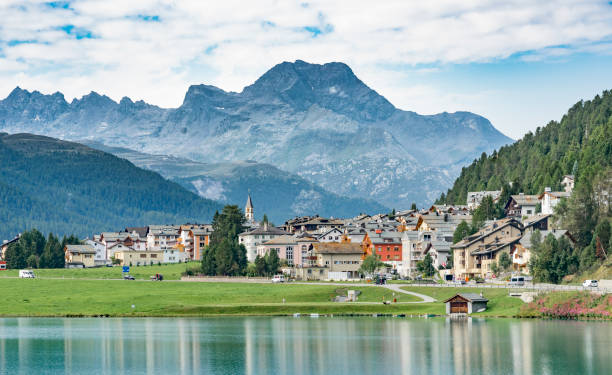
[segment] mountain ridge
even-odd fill
[[[344,63],[312,64],[300,60],[278,64],[240,92],[228,92],[210,85],[190,85],[180,107],[167,109],[123,97],[119,104],[102,95],[91,93],[68,104],[62,96],[31,93],[20,89],[18,101],[10,96],[0,102],[0,130],[14,132],[30,132],[73,140],[94,140],[108,145],[140,150],[150,154],[168,154],[208,163],[242,160],[256,160],[296,174],[336,194],[377,200],[388,207],[407,207],[413,202],[428,204],[450,185],[459,172],[464,162],[513,141],[495,129],[486,118],[467,112],[443,113],[433,115],[423,115],[395,108],[389,101],[365,84]]]

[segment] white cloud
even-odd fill
[[[8,93],[15,85],[46,92],[63,91],[69,99],[96,90],[117,99],[124,95],[163,106],[178,106],[189,84],[206,82],[228,90],[239,91],[276,63],[298,59],[314,62],[342,61],[348,63],[365,82],[403,108],[429,112],[450,109],[470,98],[459,100],[450,93],[439,96],[435,103],[425,100],[425,95],[441,93],[429,87],[411,85],[396,68],[384,68],[395,65],[413,67],[415,72],[434,70],[446,64],[495,61],[519,53],[530,52],[523,59],[543,59],[583,51],[610,53],[610,44],[602,43],[612,37],[612,8],[607,2],[572,0],[546,1],[408,1],[402,0],[379,2],[356,0],[298,2],[268,0],[253,2],[231,0],[217,1],[132,0],[128,1],[92,0],[71,1],[69,9],[51,8],[40,1],[6,1],[0,3],[0,95]],[[68,24],[84,32],[90,31],[93,39],[77,37],[62,30]],[[159,18],[159,22],[141,20],[146,16]],[[313,33],[304,27],[318,28],[322,34]]]

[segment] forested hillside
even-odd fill
[[[76,143],[66,142],[51,138],[26,134],[10,135],[0,132],[0,240],[12,238],[18,233],[34,227],[44,233],[51,232],[61,235],[75,234],[81,236],[91,235],[95,232],[120,229],[125,227],[159,223],[178,223],[190,221],[210,221],[215,211],[222,207],[216,202],[202,198],[175,183],[166,180],[156,173],[138,168],[128,161]]]
[[[560,183],[564,174],[573,174],[577,181],[570,198],[564,199],[556,206],[553,221],[556,228],[569,230],[573,244],[563,238],[557,240],[552,234],[543,239],[538,235],[532,236],[532,256],[529,267],[536,280],[556,283],[578,275],[591,275],[598,272],[598,268],[611,264],[612,242],[611,229],[612,207],[611,203],[612,181],[612,91],[606,91],[590,101],[576,103],[559,122],[551,122],[543,128],[538,128],[534,134],[528,133],[523,139],[488,156],[484,154],[463,170],[452,189],[438,199],[438,203],[466,204],[467,191],[492,190],[503,190],[499,202],[495,205],[491,198],[484,199],[481,205],[474,213],[474,219],[477,223],[464,232],[475,231],[484,220],[503,216],[503,207],[510,194],[524,193],[533,194],[543,193],[545,187],[550,187],[554,190],[561,190]]]
[[[527,194],[541,193],[546,186],[556,190],[561,189],[560,182],[564,174],[575,174],[578,182],[584,178],[591,178],[612,164],[612,91],[606,91],[589,101],[576,103],[559,122],[552,121],[544,127],[536,129],[535,133],[528,133],[520,140],[511,145],[505,146],[488,156],[484,153],[469,166],[462,169],[460,176],[449,191],[438,199],[437,203],[466,204],[467,191],[500,190],[510,182],[514,185],[512,190],[519,190]]]

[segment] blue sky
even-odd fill
[[[239,91],[277,63],[299,59],[316,63],[339,61],[347,63],[362,80],[400,108],[426,114],[467,110],[486,116],[501,131],[514,138],[560,117],[576,101],[589,98],[612,86],[612,7],[609,1],[569,0],[540,2],[521,0],[492,1],[472,0],[459,1],[441,0],[433,2],[391,0],[375,3],[359,0],[277,2],[265,0],[251,2],[235,1],[155,0],[109,1],[87,0],[69,1],[3,0],[0,4],[0,96],[4,97],[16,86],[48,93],[60,91],[70,100],[95,90],[119,101],[123,95],[166,107],[179,106],[190,84],[208,83],[227,90]]]

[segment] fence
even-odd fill
[[[454,283],[436,284],[426,284],[412,283],[407,285],[416,285],[424,287],[442,287],[455,288],[460,287],[486,289],[494,288],[505,289],[519,289],[527,291],[588,291],[604,293],[608,293],[612,292],[612,288],[608,287],[588,287],[573,285],[538,284],[527,283],[523,286],[511,285],[507,283],[501,284],[481,283],[471,284],[473,283],[461,284]]]

